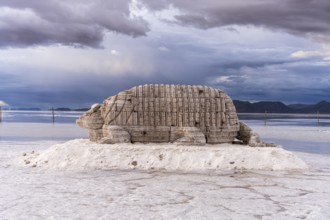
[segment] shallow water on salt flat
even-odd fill
[[[29,123],[15,122],[13,123],[0,123],[0,141],[42,141],[46,140],[50,141],[54,140],[55,141],[61,141],[73,139],[78,138],[88,138],[88,133],[86,129],[79,128],[78,126],[72,123],[53,124],[49,123]]]
[[[312,114],[283,114],[269,113],[265,115],[266,114],[256,113],[239,113],[238,115],[239,119],[249,124],[261,125],[276,126],[302,126],[306,127],[310,126],[315,127],[313,126],[324,127],[330,127],[330,114],[318,114],[320,115]]]
[[[330,154],[330,115],[319,115],[319,121],[315,115],[307,114],[268,114],[266,124],[265,119],[263,114],[239,114],[239,118],[254,130],[259,133],[262,140],[266,142],[275,143],[280,145],[287,150],[321,154]]]
[[[268,114],[266,126],[265,127],[264,114],[239,114],[239,118],[250,126],[259,133],[263,141],[279,144],[288,150],[322,154],[330,154],[330,120],[330,115],[320,115],[318,120],[316,116],[311,114]],[[52,119],[51,111],[4,111],[3,119],[3,123],[0,123],[0,141],[40,141],[47,140],[64,141],[79,138],[88,138],[88,130],[79,128],[74,122],[83,112],[55,112],[56,124],[50,123]]]
[[[309,153],[324,154],[330,155],[330,127],[326,127],[310,126],[306,127],[302,126],[267,126],[250,123],[250,127],[259,134],[262,140],[266,142],[273,143],[280,145],[284,148],[291,151],[305,152]]]
[[[3,111],[2,112],[2,121],[5,123],[11,123],[15,122],[26,123],[52,123],[53,121],[53,116],[52,111],[48,110],[38,111],[33,111],[11,110],[5,110]],[[54,119],[56,123],[75,123],[75,121],[79,116],[83,114],[83,112],[77,111],[55,111],[54,114]]]

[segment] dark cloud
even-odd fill
[[[132,16],[129,7],[131,0],[96,0],[92,1],[84,0],[74,0],[70,1],[60,0],[49,0],[45,1],[35,0],[24,1],[18,0],[0,0],[0,47],[21,47],[37,45],[58,44],[77,46],[100,47],[105,33],[109,31],[115,32],[135,37],[146,35],[146,33],[149,29],[146,21],[140,17]]]
[[[198,28],[186,28],[161,22],[153,24],[156,30],[145,38],[133,38],[145,34],[148,29],[147,23],[141,18],[130,16],[130,9],[126,0],[108,1],[97,0],[93,1],[82,0],[60,1],[51,0],[45,1],[0,0],[1,5],[0,10],[0,47],[25,46],[44,44],[60,44],[80,46],[99,47],[107,31],[124,34],[128,36],[108,33],[105,43],[106,50],[101,50],[61,47],[43,47],[3,50],[0,54],[0,80],[0,99],[16,107],[40,107],[44,108],[65,106],[75,108],[89,106],[121,91],[137,85],[150,83],[208,85],[225,90],[233,99],[252,100],[278,100],[290,103],[295,102],[311,103],[328,99],[330,80],[329,64],[319,56],[315,57],[294,58],[289,55],[297,51],[319,51],[322,47],[304,38],[298,38],[293,35],[306,36],[313,34],[323,38],[327,36],[328,28],[325,24],[328,20],[327,1],[288,1],[250,0],[248,5],[236,0],[224,1],[199,0],[195,1],[164,0],[154,1],[142,0],[153,11],[174,7],[180,9],[181,15],[176,17],[178,24],[191,25]],[[294,35],[266,31],[258,28],[248,28],[252,25],[285,31]],[[214,27],[227,27],[222,29],[201,30]],[[229,25],[249,26],[243,28]],[[233,27],[236,31],[227,31]]]
[[[233,99],[250,100],[274,100],[283,101],[289,103],[297,102],[308,103],[314,103],[324,100],[328,100],[330,78],[328,67],[306,62],[275,62],[262,65],[261,63],[232,62],[226,66],[226,62],[222,66],[208,65],[191,62],[185,58],[184,54],[176,54],[171,60],[165,59],[158,59],[157,64],[159,67],[152,75],[136,74],[104,75],[97,77],[93,74],[83,73],[78,77],[62,74],[56,79],[45,80],[38,82],[26,76],[15,77],[3,75],[0,88],[0,99],[15,107],[40,107],[46,109],[52,106],[59,107],[64,106],[74,108],[87,107],[97,102],[101,103],[106,98],[119,92],[141,84],[157,83],[170,84],[176,84],[209,85],[226,91]],[[156,55],[164,58],[164,55]]]
[[[43,44],[60,44],[76,46],[101,47],[105,32],[110,31],[136,37],[145,35],[149,30],[147,21],[131,14],[130,7],[132,0],[74,0],[70,1],[60,0],[49,0],[45,1],[37,0],[24,1],[20,0],[0,0],[0,47],[22,47]],[[138,0],[151,10],[155,11],[169,8],[170,6],[180,10],[180,14],[175,16],[176,22],[182,25],[188,25],[203,29],[236,25],[248,26],[250,25],[284,31],[298,36],[311,37],[320,41],[329,41],[330,27],[327,23],[330,19],[330,2],[326,0],[282,0],[278,1],[268,0],[251,0],[247,1],[235,0],[228,1],[210,0],[197,0],[192,2],[185,0]]]
[[[235,0],[228,1],[210,0],[197,0],[192,2],[185,0],[164,0],[160,1],[148,0],[140,0],[152,10],[160,10],[165,9],[171,6],[179,9],[181,14],[175,16],[177,23],[184,25],[190,25],[198,28],[205,29],[235,25],[241,25],[246,26],[250,25],[268,28],[268,29],[281,30],[291,34],[306,37],[313,37],[319,41],[329,40],[330,28],[329,24],[330,16],[330,1],[326,0],[281,0],[277,1],[271,0],[251,0],[247,1]]]
[[[237,68],[224,69],[218,74],[214,71],[215,74],[209,78],[208,83],[216,87],[221,88],[228,92],[234,99],[247,100],[267,100],[282,101],[288,103],[300,102],[303,103],[315,103],[324,100],[329,100],[328,95],[330,78],[329,75],[330,72],[328,66],[319,62],[311,60],[306,60],[304,61],[293,61],[281,63],[266,64],[258,66],[244,66],[240,63],[235,64]]]

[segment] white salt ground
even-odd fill
[[[122,170],[116,169],[96,170],[89,165],[83,169],[74,169],[64,168],[49,162],[49,166],[32,167],[32,163],[22,166],[22,154],[40,153],[40,157],[52,149],[60,148],[66,144],[58,141],[48,141],[20,142],[0,141],[0,220],[25,219],[134,219],[227,219],[261,220],[274,219],[285,220],[289,219],[326,220],[330,219],[330,155],[325,155],[295,152],[310,168],[306,170],[284,170],[280,171],[256,170],[205,169],[200,171],[150,170],[138,169],[130,166]],[[292,127],[271,128],[259,128],[273,137],[289,138],[295,140],[310,140],[311,146],[318,147],[320,139],[325,141],[330,138],[327,131],[312,130],[307,127],[303,130]],[[95,155],[98,151],[83,153]],[[63,153],[62,160],[67,160]]]
[[[230,170],[234,169],[239,170],[299,170],[308,168],[307,164],[290,152],[278,147],[264,148],[253,148],[249,146],[226,144],[199,146],[178,146],[171,144],[113,144],[109,145],[93,143],[86,139],[78,139],[55,145],[42,152],[30,154],[23,157],[23,163],[27,163],[30,165],[50,169],[86,170],[97,169],[130,169],[153,170],[184,171],[217,170]]]
[[[310,166],[309,170],[294,171],[236,170],[173,171],[111,170],[80,170],[44,169],[18,164],[24,152],[46,152],[53,148],[64,146],[51,147],[55,142],[0,142],[0,215],[2,220],[23,219],[141,219],[241,219],[249,220],[270,219],[292,219],[323,220],[330,219],[330,189],[328,185],[330,181],[330,156],[304,153],[297,153]]]

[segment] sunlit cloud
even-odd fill
[[[325,55],[327,53],[320,51],[305,51],[299,50],[301,51],[297,51],[291,54],[290,56],[294,58],[302,58],[317,57],[321,57]]]
[[[111,55],[116,56],[120,56],[120,52],[116,50],[112,49],[114,50],[111,50]]]
[[[170,50],[168,48],[164,46],[162,46],[158,47],[159,50],[164,52],[168,52]]]
[[[0,107],[8,105],[7,104],[7,103],[1,100],[0,101]]]

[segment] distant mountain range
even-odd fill
[[[269,113],[316,113],[318,112],[322,114],[330,114],[330,102],[324,101],[322,101],[318,103],[313,105],[301,104],[295,104],[285,105],[284,103],[275,101],[274,102],[270,101],[253,102],[253,103],[247,101],[233,100],[234,104],[238,113],[263,113],[267,111]]]
[[[281,102],[277,101],[269,101],[251,102],[247,101],[233,100],[235,106],[238,113],[265,113],[267,110],[267,113],[301,113],[299,114],[315,113],[319,112],[321,114],[330,114],[330,102],[322,101],[316,104],[293,104],[287,105]],[[55,108],[54,111],[86,111],[90,109],[88,108],[72,109],[65,107]],[[34,110],[32,111],[42,110],[39,108],[8,108],[8,107],[3,110]],[[51,108],[47,110],[52,110]]]

